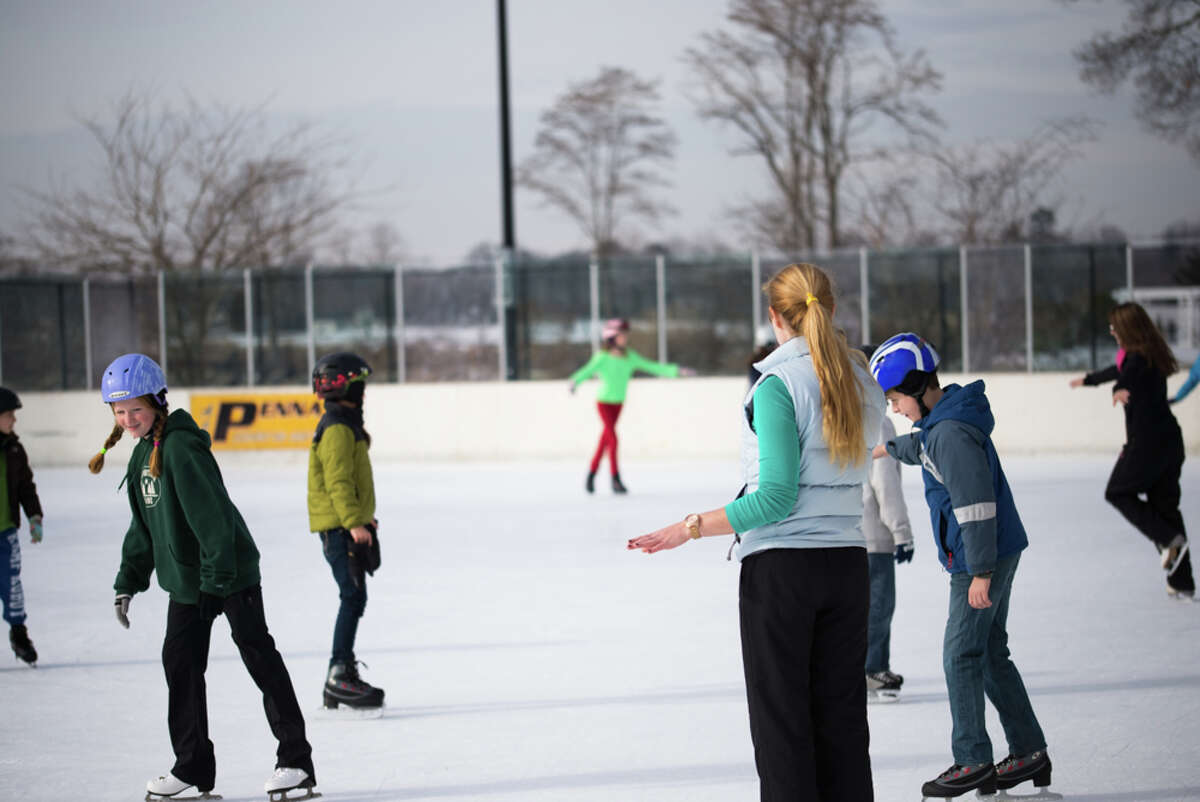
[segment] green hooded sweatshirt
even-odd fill
[[[133,519],[123,541],[121,565],[113,586],[117,593],[133,594],[148,589],[151,573],[156,571],[159,584],[176,603],[197,604],[201,591],[223,598],[260,582],[259,553],[241,515],[230,499],[211,451],[211,440],[186,410],[176,410],[168,416],[161,445],[162,469],[160,478],[150,476],[149,460],[153,445],[152,436],[140,440],[135,446],[122,484],[126,484]]]

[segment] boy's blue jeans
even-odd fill
[[[23,587],[20,580],[21,560],[21,551],[19,541],[19,531],[16,527],[0,532],[0,599],[2,599],[3,619],[13,626],[23,624],[26,619],[23,594]]]
[[[966,573],[951,574],[949,611],[944,637],[943,663],[952,716],[952,749],[954,762],[966,765],[993,762],[994,758],[985,723],[985,694],[998,712],[1011,755],[1022,756],[1046,747],[1044,736],[1033,710],[1020,674],[1010,658],[1006,626],[1012,585],[1020,557],[1019,553],[998,559],[988,592],[992,607],[976,610],[968,604],[968,590],[973,577]]]
[[[367,594],[365,577],[360,585],[356,584],[351,574],[348,552],[352,537],[344,528],[321,532],[323,551],[339,590],[340,605],[335,624],[330,665],[355,663],[354,648],[358,623],[365,609]]]
[[[890,632],[895,603],[895,563],[893,553],[868,553],[868,558],[870,589],[870,600],[868,620],[868,640],[865,669],[866,675],[890,670]]]

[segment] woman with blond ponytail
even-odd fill
[[[868,563],[862,530],[862,484],[869,478],[869,454],[881,425],[885,401],[862,356],[832,323],[837,301],[828,274],[812,264],[789,264],[765,285],[770,323],[780,346],[754,365],[761,373],[741,407],[743,490],[733,502],[708,512],[687,514],[681,521],[629,541],[628,548],[653,553],[705,536],[736,533],[741,570],[739,595],[742,649],[751,729],[762,800],[866,802],[873,799],[864,677],[868,621]]]
[[[102,378],[102,399],[111,406],[117,423],[100,451],[88,464],[93,474],[102,471],[106,452],[127,432],[135,441],[123,481],[133,517],[123,542],[120,567],[114,584],[116,619],[128,629],[132,596],[148,589],[152,573],[170,597],[162,657],[168,688],[168,727],[176,760],[170,771],[148,782],[146,799],[168,799],[192,788],[204,795],[214,788],[216,769],[213,745],[209,738],[205,693],[205,674],[213,621],[224,614],[244,664],[261,691],[269,725],[278,742],[275,770],[265,787],[268,793],[315,787],[315,774],[303,719],[290,678],[265,622],[259,566],[259,553],[243,519],[229,497],[211,450],[211,440],[185,409],[168,412],[166,380],[161,368],[145,354],[126,354],[109,365]]]

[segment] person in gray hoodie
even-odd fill
[[[896,602],[895,565],[912,561],[914,550],[913,538],[903,493],[900,463],[889,455],[875,460],[871,467],[869,480],[863,484],[863,514],[862,529],[866,541],[870,586],[870,602],[868,624],[868,644],[865,667],[866,681],[870,700],[893,701],[898,698],[904,677],[890,670],[890,644],[891,624]],[[896,428],[886,415],[880,425],[880,444],[896,438]]]
[[[982,381],[941,387],[937,377],[939,358],[932,346],[916,334],[905,332],[880,344],[869,366],[895,412],[914,422],[916,431],[875,447],[876,458],[886,453],[907,464],[921,465],[938,557],[950,577],[950,599],[943,644],[943,666],[951,709],[953,765],[921,787],[923,796],[949,799],[977,789],[984,795],[1031,780],[1040,788],[1050,784],[1051,768],[1046,741],[1019,672],[1009,655],[1007,622],[1014,577],[1028,539],[991,437],[995,423]],[[1005,759],[993,765],[992,745],[986,729],[985,696],[997,710],[1011,752]]]

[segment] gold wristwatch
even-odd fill
[[[684,523],[689,532],[690,539],[698,539],[701,537],[700,528],[701,519],[699,514],[692,513],[686,516]]]

